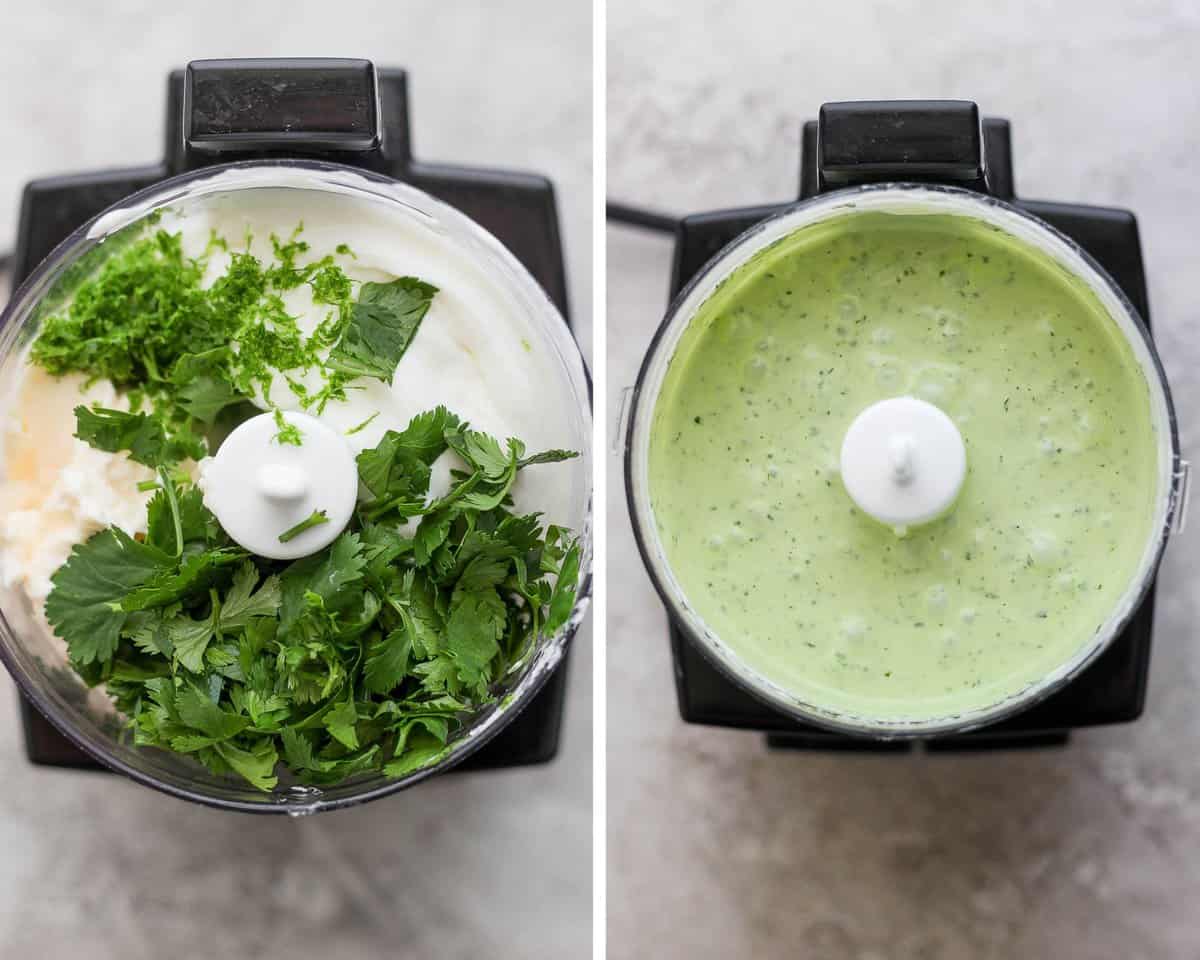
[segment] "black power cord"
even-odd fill
[[[632,206],[609,200],[606,204],[606,220],[654,231],[675,234],[680,218],[671,215]]]

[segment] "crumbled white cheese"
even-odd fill
[[[3,439],[4,476],[0,479],[0,582],[6,587],[19,587],[29,598],[37,612],[51,589],[50,577],[69,555],[73,546],[103,528],[115,524],[131,534],[145,531],[147,493],[138,491],[137,483],[155,478],[152,470],[129,460],[125,455],[102,452],[75,438],[74,406],[81,404],[125,408],[123,399],[106,380],[84,388],[85,379],[76,375],[55,378],[31,365],[14,397]]]

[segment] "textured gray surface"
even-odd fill
[[[1138,724],[1080,734],[1065,752],[913,758],[770,755],[755,734],[683,726],[676,713],[662,614],[633,547],[616,458],[610,458],[609,753],[609,945],[612,958],[801,957],[822,960],[1078,957],[1099,960],[1200,957],[1200,802],[1200,653],[1197,636],[1200,523],[1173,541],[1163,568],[1148,709]],[[962,96],[1013,120],[1017,188],[1025,196],[1129,206],[1140,216],[1156,331],[1178,404],[1184,447],[1195,456],[1200,389],[1194,241],[1200,201],[1195,162],[1199,142],[1200,13],[1194,3],[962,3],[755,4],[754,10],[709,0],[686,4],[609,0],[609,195],[679,212],[794,198],[799,125],[824,100],[872,97]],[[628,385],[663,309],[670,261],[670,240],[621,228],[608,229],[610,423],[620,386]]]
[[[576,641],[562,754],[554,764],[538,769],[445,777],[368,807],[294,822],[223,814],[176,801],[111,776],[34,769],[26,761],[18,733],[16,692],[7,677],[0,684],[0,958],[316,958],[558,958],[586,956],[591,937],[591,631],[586,628]],[[564,220],[573,306],[581,343],[590,344],[590,16],[588,3],[541,0],[456,10],[437,2],[259,5],[222,0],[196,9],[140,2],[29,4],[5,15],[0,47],[0,249],[13,242],[20,185],[33,176],[150,161],[159,155],[166,70],[197,57],[287,55],[362,56],[411,68],[416,150],[425,159],[542,170],[556,180]]]

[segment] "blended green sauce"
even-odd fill
[[[655,410],[649,453],[649,493],[666,556],[689,602],[716,635],[747,664],[803,700],[825,710],[879,720],[930,719],[985,708],[1034,683],[1072,658],[1108,617],[1135,576],[1150,535],[1158,494],[1159,457],[1147,383],[1124,336],[1094,295],[1044,255],[979,221],[947,215],[857,213],[800,230],[769,247],[733,273],[697,312],[671,361]],[[843,436],[855,416],[873,402],[907,393],[935,403],[956,421],[966,445],[969,472],[951,514],[902,537],[856,509],[842,485],[837,464]]]

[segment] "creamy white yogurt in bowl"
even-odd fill
[[[590,404],[586,369],[563,318],[528,272],[495,238],[457,211],[410,186],[334,164],[300,161],[231,164],[165,181],[101,215],[63,243],[12,297],[0,331],[0,373],[6,418],[0,457],[0,655],[32,701],[73,741],[105,763],[148,785],[203,802],[242,809],[317,809],[370,799],[400,789],[458,761],[493,735],[536,693],[558,663],[587,606],[590,563]],[[295,259],[300,266],[328,256],[358,292],[414,276],[437,290],[390,379],[351,377],[340,394],[312,403],[322,384],[322,366],[276,372],[256,382],[242,417],[260,409],[278,416],[309,415],[342,437],[352,456],[371,451],[425,412],[443,406],[475,430],[499,439],[520,438],[528,455],[547,450],[577,451],[577,458],[520,469],[511,488],[511,511],[574,531],[579,545],[579,582],[572,606],[551,636],[540,636],[495,679],[484,707],[457,718],[445,749],[432,763],[395,776],[364,775],[327,787],[297,787],[284,778],[272,790],[256,791],[168,750],[138,748],[128,732],[127,721],[100,691],[87,689],[67,664],[67,651],[43,615],[53,576],[78,544],[110,525],[145,540],[147,502],[156,495],[156,472],[122,454],[97,449],[74,437],[77,404],[129,410],[130,395],[81,372],[54,377],[29,360],[44,320],[69,307],[75,290],[133,238],[150,229],[177,236],[184,257],[203,263],[203,286],[219,282],[240,254],[271,263],[281,242],[298,239],[308,246]],[[304,338],[337,319],[308,282],[271,294]],[[428,506],[452,494],[471,468],[452,444],[429,463]],[[204,465],[184,458],[179,475],[204,475]],[[398,535],[416,536],[420,514],[397,527]],[[360,702],[358,723],[372,725]],[[207,492],[204,503],[220,511]]]

